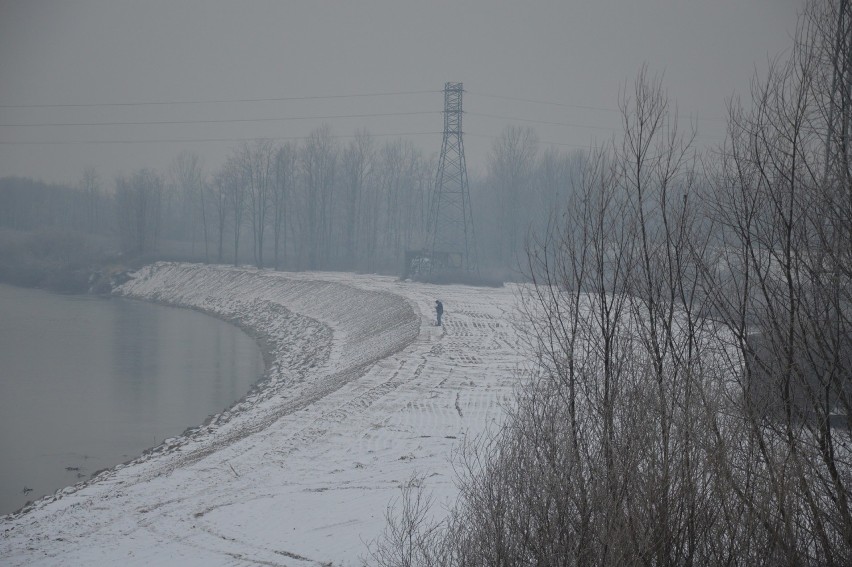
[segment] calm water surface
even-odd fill
[[[201,313],[128,300],[61,295],[0,285],[0,514],[9,513],[32,500],[83,479],[96,471],[133,458],[168,437],[177,435],[239,400],[264,373],[262,355],[252,339],[235,327]]]

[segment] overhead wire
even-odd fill
[[[326,115],[254,118],[248,119],[209,119],[187,120],[139,121],[78,122],[70,123],[63,122],[49,123],[0,123],[0,127],[51,127],[74,126],[153,125],[198,124],[235,123],[269,122],[278,121],[315,120],[344,119],[382,117],[391,117],[417,115],[440,114],[442,111],[416,111],[412,112],[402,112]]]
[[[472,95],[501,100],[520,102],[524,102],[534,104],[554,106],[568,108],[576,108],[586,110],[602,111],[616,113],[622,112],[619,108],[576,104],[544,100],[532,99],[517,97],[489,94],[475,91],[465,91]],[[716,117],[695,117],[696,120],[702,121],[725,122],[727,119]],[[692,118],[688,114],[685,118]]]
[[[253,123],[288,121],[360,119],[369,118],[415,116],[438,114],[442,111],[411,111],[407,112],[387,112],[249,118],[176,120],[149,120],[82,122],[0,123],[0,127],[76,127],[176,125]],[[403,91],[346,94],[228,99],[153,101],[70,104],[0,105],[0,109],[7,108],[42,108],[143,106],[148,105],[232,103],[279,101],[320,100],[395,96],[442,93],[442,90],[413,90]],[[223,137],[201,138],[197,137],[186,139],[96,140],[0,141],[4,145],[75,144],[89,144],[172,143],[243,141],[256,138],[239,138]],[[536,119],[473,111],[464,111],[470,116],[506,121],[617,132],[621,128],[578,123]],[[464,91],[477,96],[519,102],[570,108],[619,112],[617,109],[482,93],[475,91]],[[540,142],[541,144],[574,147],[585,147],[587,145],[558,142]],[[304,136],[282,136],[264,137],[260,135],[259,139],[304,139]],[[413,132],[397,134],[374,134],[378,137],[392,135],[425,135],[433,132]],[[497,137],[470,133],[469,136],[497,138]]]
[[[151,139],[129,140],[61,140],[39,141],[0,141],[0,145],[55,145],[78,144],[129,144],[152,143],[195,143],[218,142],[251,142],[257,140],[300,140],[311,139],[310,135],[303,136],[266,136],[223,138],[196,138],[174,139]],[[395,137],[429,135],[441,135],[442,131],[422,132],[378,133],[380,134],[370,133],[370,137]],[[356,138],[359,134],[332,134],[328,137],[338,139]]]
[[[531,123],[546,125],[551,125],[571,127],[608,130],[615,131],[620,130],[617,128],[602,126],[595,126],[572,123],[540,120],[509,116],[502,116],[493,114],[476,112],[465,112],[465,114],[473,116],[478,116],[506,120]]]
[[[587,149],[591,147],[591,144],[586,144],[568,143],[545,141],[539,140],[537,144],[548,146],[559,146],[566,147],[585,148]],[[491,139],[497,139],[500,137],[495,135],[481,134],[466,132],[464,134],[465,136],[482,138]]]
[[[440,90],[416,90],[412,91],[381,92],[328,95],[291,96],[283,97],[245,98],[222,99],[153,101],[82,103],[38,104],[0,104],[0,109],[50,108],[105,107],[176,105],[234,103],[259,102],[272,102],[314,100],[374,97],[423,94],[431,94],[444,92]]]
[[[497,95],[482,93],[475,91],[464,91],[475,96],[479,96],[489,98],[519,102],[523,102],[544,105],[556,106],[570,108],[578,108],[588,110],[595,110],[611,112],[619,112],[619,110],[614,108],[591,106],[565,103],[516,97]]]

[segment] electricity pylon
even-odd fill
[[[442,145],[430,210],[427,250],[430,256],[429,270],[471,270],[478,271],[475,238],[463,142],[462,119],[463,115],[462,104],[463,84],[447,82],[444,91],[444,128]]]

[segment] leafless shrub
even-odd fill
[[[414,475],[402,486],[400,495],[389,504],[386,513],[386,527],[382,536],[368,545],[368,557],[364,562],[381,567],[427,567],[444,565],[441,539],[443,523],[434,521],[432,516],[434,504],[433,498],[426,490],[422,477]]]

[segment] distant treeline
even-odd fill
[[[0,227],[21,231],[64,230],[103,237],[126,258],[163,258],[252,265],[291,270],[314,269],[401,273],[406,251],[424,248],[427,238],[427,226],[437,164],[435,156],[426,156],[409,141],[400,139],[380,143],[366,132],[358,132],[349,142],[340,142],[327,125],[317,129],[304,141],[278,144],[262,139],[236,147],[223,165],[211,171],[205,170],[201,156],[185,151],[178,154],[166,172],[143,168],[110,180],[102,179],[94,167],[87,167],[77,181],[68,185],[51,185],[25,178],[0,178]],[[480,268],[501,277],[515,277],[528,231],[544,229],[550,213],[566,200],[584,160],[582,152],[540,151],[533,129],[508,126],[492,146],[485,174],[471,178],[471,197]]]
[[[15,177],[0,178],[0,227],[24,231],[42,230],[46,228],[60,228],[84,232],[94,232],[98,227],[94,213],[95,207],[101,204],[101,195],[86,194],[84,190],[75,186],[48,184],[27,178]]]
[[[101,222],[106,216],[107,199],[103,195],[86,192],[84,188],[48,184],[24,178],[8,177],[0,179],[0,282],[30,287],[38,287],[63,292],[86,292],[98,288],[97,275],[118,250],[111,245],[111,226]]]

